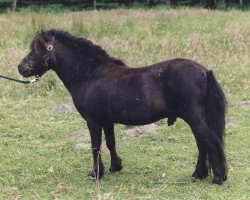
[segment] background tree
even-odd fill
[[[65,7],[69,6],[73,6],[77,7],[79,4],[81,8],[91,8],[96,9],[97,6],[103,8],[113,8],[118,7],[122,5],[131,6],[136,3],[146,6],[154,6],[156,5],[170,3],[170,5],[174,7],[178,5],[187,5],[191,6],[198,5],[205,5],[206,8],[214,9],[220,2],[220,4],[224,4],[227,6],[235,6],[243,8],[243,6],[250,6],[250,0],[97,0],[84,0],[0,0],[0,8],[4,9],[6,8],[10,8],[10,7],[14,9],[20,7],[26,7],[32,5],[40,5],[45,6],[49,4],[56,3],[58,3],[64,5]]]
[[[177,0],[170,0],[170,5],[172,6],[176,6],[177,4]]]
[[[15,0],[11,6],[13,10],[16,10],[17,2],[17,0]]]
[[[206,0],[206,7],[212,9],[214,9],[216,6],[216,0]]]

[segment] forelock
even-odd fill
[[[30,50],[33,50],[38,51],[43,49],[44,47],[45,49],[46,41],[48,40],[48,36],[46,32],[42,31],[40,32],[35,36],[30,45]]]

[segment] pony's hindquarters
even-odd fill
[[[193,173],[193,177],[199,179],[204,179],[207,175],[207,169],[206,162],[207,154],[213,171],[213,183],[220,184],[227,179],[227,169],[223,146],[223,139],[225,124],[225,118],[226,102],[224,94],[221,88],[213,75],[212,71],[206,71],[206,81],[202,83],[204,85],[206,82],[206,99],[199,104],[190,103],[190,108],[188,112],[189,113],[187,121],[191,128],[193,132],[196,139],[198,150],[199,148],[199,154],[198,158],[195,172]],[[189,98],[192,99],[199,99],[197,95]],[[205,98],[201,95],[200,99]],[[198,112],[202,110],[205,112]],[[202,115],[199,113],[204,113]]]
[[[213,183],[220,184],[227,179],[227,169],[223,146],[223,137],[225,125],[225,119],[226,101],[223,92],[211,71],[209,71],[197,63],[188,61],[184,62],[178,63],[170,69],[168,75],[169,79],[167,83],[169,91],[172,91],[172,100],[168,107],[173,108],[177,116],[185,120],[191,128],[196,140],[199,153],[196,168],[193,174],[194,179],[202,179],[206,178],[208,174],[208,170],[206,162],[207,156],[208,156],[213,172]]]

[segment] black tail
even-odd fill
[[[225,96],[219,84],[215,78],[212,71],[208,71],[207,74],[207,98],[206,103],[205,120],[207,124],[211,131],[215,133],[220,139],[222,144],[223,144],[223,140],[225,127],[225,115],[227,104]]]

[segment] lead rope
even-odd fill
[[[13,81],[24,84],[28,84],[33,83],[39,80],[39,78],[36,78],[29,81],[21,80],[9,77],[1,75],[0,74],[0,78],[1,78]]]
[[[100,167],[100,161],[99,163],[100,155],[102,150],[101,147],[102,149],[101,145],[99,151],[97,151],[97,174],[95,174],[96,176],[96,180],[99,181],[99,177]],[[97,148],[92,148],[92,152],[93,151],[97,150]]]

